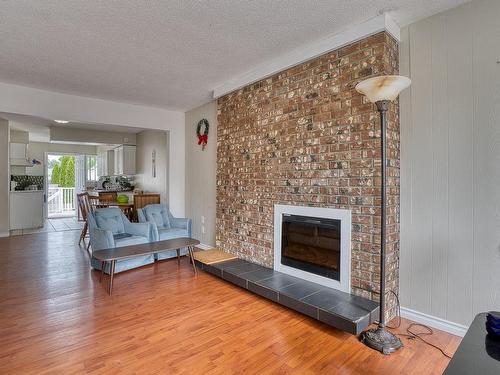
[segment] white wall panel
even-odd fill
[[[412,24],[402,30],[401,52],[401,73],[411,76],[413,86],[401,95],[401,202],[401,304],[410,309],[461,324],[469,324],[477,312],[500,308],[500,127],[500,27],[497,19],[500,12],[500,2],[493,0],[481,0],[471,2],[446,12]]]
[[[215,246],[216,195],[217,121],[217,103],[214,101],[186,112],[186,133],[185,137],[186,143],[186,213],[193,221],[192,229],[193,237],[199,239],[204,245]],[[204,150],[197,143],[196,128],[199,121],[204,118],[210,123],[208,143]]]

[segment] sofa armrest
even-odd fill
[[[186,229],[188,230],[189,236],[191,236],[191,232],[192,220],[189,218],[174,218],[172,219],[171,220],[171,225],[173,228]]]
[[[94,227],[89,228],[90,239],[90,243],[93,251],[111,248],[115,248],[115,242],[111,231],[98,228]]]
[[[131,223],[127,221],[123,223],[124,225],[125,232],[133,235],[140,236],[148,238],[148,241],[155,241],[155,235],[154,235],[156,227],[154,224],[148,222],[142,223]]]

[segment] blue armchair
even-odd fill
[[[150,223],[131,223],[126,217],[120,209],[116,208],[104,208],[98,209],[94,212],[89,214],[87,218],[89,227],[90,243],[93,251],[109,248],[119,247],[138,244],[147,243],[155,240],[156,233],[156,229],[154,225]],[[120,272],[154,262],[153,256],[149,255],[142,257],[136,257],[116,262],[115,272]],[[93,268],[101,270],[101,262],[92,257],[91,263]],[[105,271],[108,271],[109,264]]]
[[[137,210],[139,221],[141,223],[150,223],[154,224],[154,240],[156,241],[186,237],[191,237],[191,231],[192,221],[188,218],[174,218],[167,205],[161,204],[151,204]],[[158,254],[158,259],[166,259],[175,256],[175,252],[171,251]],[[181,254],[184,255],[187,253],[187,249],[181,249]]]

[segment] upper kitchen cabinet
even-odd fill
[[[9,144],[10,164],[12,166],[20,166],[27,167],[25,166],[31,167],[32,163],[28,161],[28,145],[24,143],[15,143],[13,142]]]
[[[27,144],[21,143],[10,143],[10,158],[13,159],[26,159],[27,157]]]
[[[136,146],[122,145],[114,149],[114,175],[134,175],[136,172]]]
[[[111,176],[115,174],[114,167],[115,162],[114,157],[114,150],[108,150],[99,153],[97,157],[97,174],[100,178],[100,176]]]

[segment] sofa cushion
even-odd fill
[[[113,237],[115,241],[120,240],[133,236],[132,234],[126,233],[117,233],[119,234],[114,234]]]
[[[188,229],[170,228],[168,229],[158,229],[159,239],[160,240],[165,240],[184,237],[189,237]]]
[[[124,225],[120,208],[105,208],[96,210],[95,214],[95,218],[97,225],[100,229],[109,230],[114,234],[124,233]]]
[[[166,229],[171,228],[170,220],[169,217],[168,212],[165,206],[161,204],[152,204],[142,208],[145,214],[146,220],[155,224],[159,229],[161,228]]]
[[[115,246],[118,247],[141,244],[149,242],[147,237],[133,235],[131,236],[130,236],[115,240]]]

